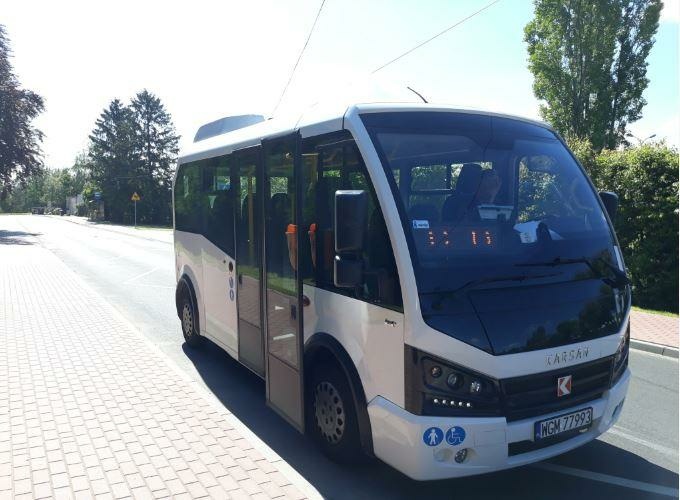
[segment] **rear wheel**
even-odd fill
[[[363,457],[360,441],[356,410],[349,384],[342,370],[334,363],[325,363],[315,367],[312,374],[308,388],[307,407],[307,418],[309,431],[314,439],[328,457],[337,462],[350,462]]]
[[[185,287],[180,303],[180,317],[183,335],[187,345],[193,348],[198,347],[200,344],[202,339],[198,332],[196,311],[189,292]]]

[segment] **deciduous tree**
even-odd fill
[[[44,110],[44,103],[43,98],[31,90],[23,89],[14,73],[10,60],[11,53],[8,39],[4,26],[0,25],[0,200],[5,199],[15,185],[25,185],[27,179],[38,172],[43,168],[42,155],[40,145],[44,134],[32,125],[33,120]]]
[[[542,102],[540,110],[543,117],[566,137],[589,140],[595,149],[614,148],[625,141],[626,126],[641,117],[641,112],[646,102],[642,94],[648,84],[646,60],[653,45],[662,4],[659,0],[535,0],[535,17],[525,28],[525,40],[528,44],[529,68],[534,75],[534,93]]]

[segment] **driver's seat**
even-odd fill
[[[464,215],[468,207],[472,201],[480,185],[482,173],[482,167],[477,163],[466,163],[462,167],[456,183],[455,190],[445,201],[442,207],[442,213],[441,220],[447,222],[452,222],[459,221]]]

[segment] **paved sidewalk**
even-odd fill
[[[630,315],[631,329],[631,347],[640,350],[675,358],[679,357],[678,343],[679,337],[679,322],[677,317],[672,317],[640,311],[632,310]]]
[[[673,317],[633,310],[630,317],[631,321],[631,338],[637,340],[672,347],[677,349],[679,344],[679,336],[678,329],[679,321],[677,317]]]
[[[29,236],[16,235],[0,244],[0,498],[201,498],[302,498],[319,494],[270,449],[246,430],[237,419],[174,369],[164,357],[54,255]]]

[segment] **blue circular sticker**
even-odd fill
[[[229,291],[230,300],[233,301],[234,301],[235,297],[234,291],[235,290],[231,289]]]
[[[428,446],[436,446],[440,444],[443,440],[444,434],[442,430],[436,427],[431,427],[426,430],[423,435],[423,439],[424,443]]]
[[[446,442],[450,445],[459,445],[463,443],[465,439],[466,434],[463,428],[456,426],[454,426],[447,431],[446,436]]]

